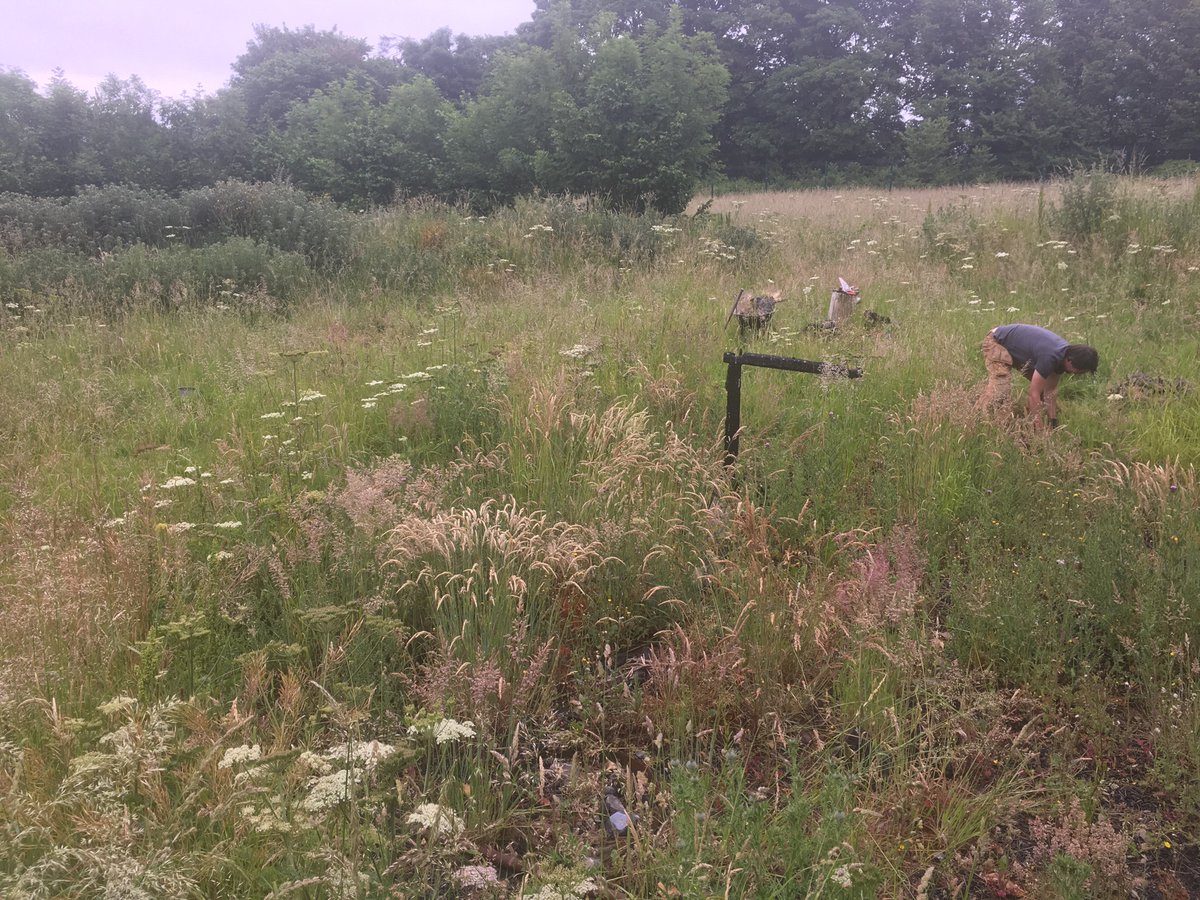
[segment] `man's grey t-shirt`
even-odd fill
[[[1019,324],[996,327],[992,333],[995,340],[1003,346],[1013,358],[1015,368],[1029,379],[1036,370],[1044,379],[1063,372],[1068,343],[1057,334],[1039,326]]]

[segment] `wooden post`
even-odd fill
[[[852,316],[856,299],[855,295],[847,294],[840,290],[834,290],[831,295],[828,316],[828,320],[839,327]]]

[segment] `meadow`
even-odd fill
[[[218,215],[201,241],[200,213],[84,198],[100,220],[84,227],[75,207],[28,209],[0,243],[0,871],[0,896],[11,898],[756,897],[1075,898],[1200,896],[1200,189],[1194,180],[1119,179],[1095,173],[1056,183],[903,191],[845,190],[701,197],[678,219],[624,216],[557,199],[530,200],[489,216],[417,202],[353,218],[271,191],[271,240]],[[1058,431],[973,407],[985,375],[978,345],[993,325],[1033,321],[1100,350],[1097,375],[1063,379]],[[861,380],[746,369],[738,466],[724,467],[725,353],[739,348],[863,368]],[[726,319],[738,290],[784,294],[767,333],[742,337]],[[862,290],[854,318],[836,331],[819,327],[839,276]],[[194,206],[230,209],[229,185]]]

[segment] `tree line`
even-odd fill
[[[441,29],[425,38],[387,41],[377,48],[340,32],[258,26],[225,87],[211,95],[165,100],[138,78],[110,78],[90,94],[57,77],[43,90],[19,71],[0,71],[0,191],[66,198],[88,185],[124,184],[176,194],[226,180],[281,180],[357,208],[425,195],[491,205],[534,192],[587,194],[621,209],[679,212],[702,180],[720,177],[763,183],[937,183],[1044,177],[1076,164],[1147,168],[1200,157],[1200,0],[680,0],[538,0],[535,12],[513,35],[476,37]]]

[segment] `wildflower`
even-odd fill
[[[160,489],[169,490],[181,487],[192,486],[197,483],[194,479],[184,476],[176,476],[169,479],[165,482],[159,485]]]
[[[154,509],[160,509],[168,507],[172,505],[173,501],[169,499],[163,499],[157,500],[154,504]]]
[[[460,739],[474,737],[476,733],[472,721],[459,722],[453,719],[443,719],[434,726],[433,733],[436,744],[452,743]]]
[[[406,822],[417,826],[422,830],[430,830],[439,835],[444,834],[453,836],[461,832],[465,827],[464,822],[450,810],[433,803],[420,804],[413,813],[407,815]]]
[[[330,808],[349,798],[352,787],[358,780],[357,770],[344,769],[313,779],[310,785],[308,794],[301,804],[309,812],[315,812]]]
[[[559,350],[559,355],[567,358],[579,360],[584,358],[591,352],[591,348],[584,344],[578,343],[571,348]]]
[[[233,558],[233,553],[226,550],[220,550],[210,555],[209,559],[211,560],[224,561]]]
[[[403,376],[411,380],[426,380],[432,377],[425,371],[418,371],[405,376]]]
[[[1001,259],[1009,257],[1009,253],[1003,251],[995,252],[995,258]]]
[[[297,763],[303,766],[312,772],[323,775],[328,774],[333,770],[332,765],[323,757],[315,753],[306,750],[301,753],[297,759]]]
[[[1056,266],[1058,270],[1065,270],[1068,268],[1068,264],[1064,261],[1059,261]]]
[[[122,516],[106,520],[104,523],[104,528],[114,528],[126,523],[126,518]]]
[[[366,386],[377,386],[383,384],[384,382],[380,380],[373,380],[366,383],[365,382]]]
[[[353,741],[330,751],[325,757],[331,760],[342,760],[369,770],[374,768],[381,761],[395,753],[396,747],[373,740],[368,742]]]
[[[842,865],[833,872],[831,877],[834,882],[844,889],[849,889],[853,885],[853,880],[848,866]]]
[[[241,746],[227,749],[218,765],[218,769],[227,769],[261,759],[262,755],[260,744]]]
[[[299,396],[299,402],[310,402],[326,398],[325,395],[316,391],[309,390]]]
[[[439,329],[436,327],[421,330],[421,335],[426,336],[437,334]]]
[[[491,865],[470,865],[459,868],[454,874],[454,879],[461,888],[472,889],[485,889],[499,884],[498,871]]]
[[[578,900],[600,890],[600,885],[596,883],[594,879],[588,878],[581,881],[567,885],[550,885],[542,887],[537,894],[531,896],[530,900]]]
[[[274,411],[276,412],[271,412],[260,415],[260,419],[275,419],[283,417],[283,413],[278,411]]]
[[[1007,312],[1009,313],[1013,313],[1021,311],[1016,307],[1011,306],[1007,308]]]
[[[243,522],[233,520],[218,523],[214,523],[212,527],[224,530],[233,530],[242,527]]]
[[[191,530],[195,527],[194,523],[186,522],[178,522],[168,526],[167,530],[170,534],[175,535],[181,534]]]

